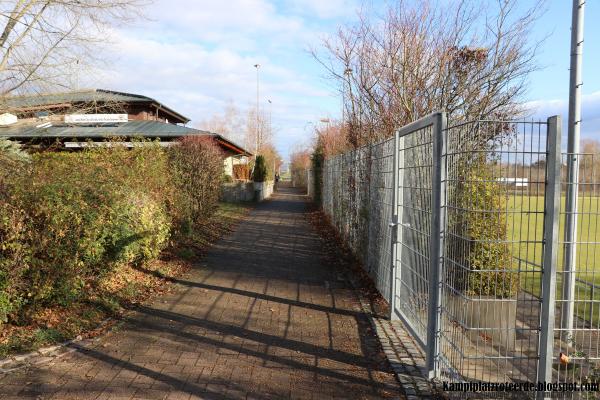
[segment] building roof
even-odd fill
[[[172,115],[175,119],[183,123],[188,123],[190,119],[180,114],[151,97],[135,94],[102,89],[88,89],[76,91],[56,93],[28,95],[10,96],[2,99],[2,108],[6,108],[7,111],[13,111],[37,109],[42,109],[46,107],[58,105],[70,106],[74,104],[100,102],[130,103],[151,104],[168,114]]]
[[[101,124],[96,123],[92,126],[60,123],[52,122],[52,126],[42,121],[32,122],[28,121],[6,126],[0,126],[0,138],[16,140],[27,140],[48,138],[57,139],[104,139],[112,137],[140,137],[173,140],[181,137],[198,135],[207,136],[213,136],[220,145],[238,154],[248,156],[253,155],[242,147],[218,134],[210,132],[157,121],[131,121],[123,123]]]

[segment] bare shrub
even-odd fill
[[[390,4],[382,16],[370,19],[360,14],[358,23],[340,28],[336,36],[325,39],[322,49],[313,50],[314,57],[322,64],[342,95],[348,141],[351,146],[356,147],[391,136],[396,129],[435,111],[446,111],[454,122],[462,119],[511,118],[523,111],[519,101],[527,86],[527,77],[536,67],[534,60],[539,43],[531,43],[529,39],[533,23],[543,10],[538,2],[523,12],[515,0],[485,2],[486,7],[475,1],[463,0],[444,5],[421,1],[412,4],[402,1]]]
[[[173,208],[175,221],[183,232],[192,230],[197,225],[202,224],[215,209],[219,198],[224,159],[224,154],[211,138],[191,136],[180,139],[180,145],[170,148],[170,157],[171,171],[177,191]]]

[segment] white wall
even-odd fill
[[[224,172],[225,174],[233,177],[233,172],[234,158],[233,156],[229,156],[224,159]]]

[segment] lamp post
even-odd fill
[[[256,147],[255,158],[258,154],[258,153],[260,145],[260,128],[259,105],[259,73],[260,63],[259,65],[258,63],[253,66],[256,68]]]

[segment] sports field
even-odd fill
[[[508,240],[512,242],[512,253],[516,260],[515,268],[520,268],[521,287],[525,290],[534,294],[540,294],[541,278],[539,265],[542,259],[543,218],[544,198],[540,196],[531,196],[511,195],[507,202],[507,212]],[[576,300],[590,300],[592,295],[594,299],[600,302],[600,262],[595,260],[600,256],[600,197],[580,196],[578,203],[577,247],[576,256],[576,278],[599,286],[594,289],[589,285],[583,282],[578,282],[576,289]],[[564,246],[564,212],[560,216],[559,249],[557,283],[557,298],[560,298],[562,277]],[[588,320],[592,314],[594,322],[600,318],[600,304],[595,303],[592,310],[589,303],[580,303],[578,307],[578,314]],[[561,212],[565,209],[565,200],[564,195],[561,199]]]

